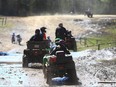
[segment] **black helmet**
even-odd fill
[[[39,28],[38,30],[37,28],[35,31],[36,34],[39,34],[40,32]]]
[[[57,38],[55,40],[56,45],[61,44],[65,44],[65,41],[63,39]]]
[[[59,26],[62,27],[63,25],[63,23],[59,23]]]
[[[42,27],[40,28],[42,32],[46,32],[45,28],[46,30],[47,28],[46,27]]]

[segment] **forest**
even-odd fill
[[[71,14],[69,13],[78,14],[83,14],[85,10],[89,8],[90,9],[92,10],[93,14],[116,14],[116,0],[0,0],[0,15],[13,16],[24,16],[35,15],[52,14]]]

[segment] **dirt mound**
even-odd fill
[[[115,76],[116,72],[115,74],[116,70],[116,48],[114,47],[115,48],[110,48],[99,50],[89,50],[83,51],[87,53],[86,54],[85,56],[84,54],[78,57],[78,59],[77,57],[75,62],[76,68],[78,73],[77,73],[82,82],[84,87],[92,87],[96,86],[103,87],[111,87],[113,86],[111,85],[116,86],[115,82],[113,81],[116,81],[116,74]]]

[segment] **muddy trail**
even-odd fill
[[[86,50],[87,54],[83,56],[77,58],[76,61],[76,68],[79,76],[82,81],[83,85],[83,87],[97,87],[95,86],[100,87],[115,87],[116,85],[116,70],[115,68],[116,64],[115,59],[116,61],[116,54],[115,56],[116,50],[115,52],[116,48],[111,48],[109,49],[97,50]],[[101,61],[102,60],[104,61]]]
[[[0,56],[1,58],[0,71],[0,86],[4,87],[9,86],[14,87],[19,86],[24,87],[28,86],[41,87],[50,87],[46,84],[46,80],[44,78],[43,74],[42,69],[28,68],[22,68],[22,59],[23,51],[26,47],[26,43],[29,39],[34,33],[35,29],[39,28],[42,26],[48,27],[47,31],[47,35],[48,37],[49,35],[54,42],[55,35],[54,37],[55,29],[58,25],[58,24],[62,22],[67,29],[72,31],[72,35],[73,34],[75,38],[85,37],[94,33],[101,34],[100,30],[104,28],[104,26],[115,20],[116,20],[116,16],[114,15],[95,15],[94,18],[88,18],[82,15],[64,15],[60,16],[56,15],[54,16],[39,16],[19,18],[15,17],[8,17],[7,20],[7,27],[1,27],[0,30],[0,36],[0,40],[1,44],[0,45],[1,51],[8,52],[9,52],[14,55],[3,57],[5,56]],[[95,50],[89,49],[84,51],[76,52],[71,52],[72,55],[75,62],[76,69],[77,71],[77,75],[82,83],[82,85],[72,85],[70,86],[64,85],[61,87],[96,87],[94,86],[101,87],[115,87],[116,85],[116,70],[115,68],[116,64],[115,60],[116,56],[116,48],[106,48],[108,49],[99,50]],[[10,43],[11,41],[10,42],[11,34],[14,32],[21,35],[23,39],[21,43],[23,45],[14,44]],[[17,60],[15,61],[13,63],[13,60]],[[7,62],[7,58],[9,59]],[[102,59],[103,61],[100,60]],[[56,86],[59,87],[61,86]]]

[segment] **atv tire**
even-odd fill
[[[43,66],[43,70],[44,78],[47,78],[47,70],[46,66]]]
[[[73,47],[73,51],[76,52],[77,50],[76,40],[75,42],[74,40]]]
[[[23,57],[23,67],[27,68],[28,66],[28,58],[27,57]]]
[[[93,14],[88,14],[87,16],[90,18],[94,17],[93,16]]]
[[[47,68],[46,76],[47,80],[46,83],[50,85],[52,85],[52,72],[50,67]]]
[[[78,81],[79,79],[76,74],[75,64],[73,60],[69,65],[70,67],[71,65],[71,68],[67,70],[68,75],[69,79],[68,84],[73,84],[71,85],[78,84]]]

